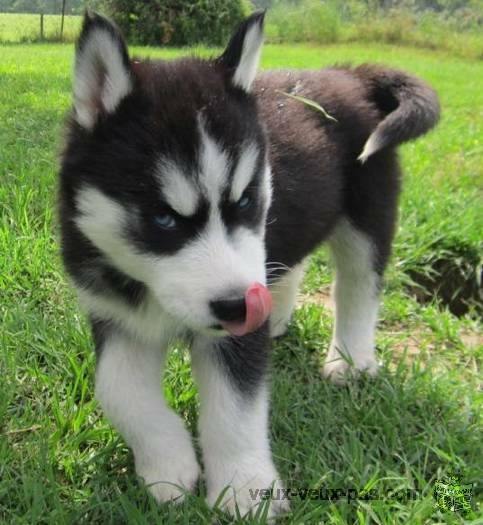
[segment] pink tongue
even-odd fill
[[[254,283],[249,287],[245,293],[246,313],[245,323],[240,323],[226,322],[221,324],[224,328],[233,335],[237,336],[241,336],[254,331],[264,324],[270,314],[272,307],[272,298],[268,289],[260,283]]]

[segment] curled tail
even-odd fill
[[[376,152],[384,148],[394,146],[424,134],[437,123],[440,113],[440,106],[438,98],[434,90],[422,80],[403,72],[372,65],[363,65],[352,70],[369,88],[371,97],[379,109],[386,115],[379,123],[366,142],[358,160],[363,163]]]

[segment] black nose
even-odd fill
[[[220,321],[231,322],[244,322],[246,317],[246,307],[245,300],[243,297],[234,299],[210,301],[210,306],[213,313]]]

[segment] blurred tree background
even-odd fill
[[[103,0],[98,2],[105,12],[113,18],[121,28],[128,40],[132,43],[151,45],[167,44],[172,45],[189,45],[201,43],[213,45],[220,45],[226,42],[234,27],[253,9],[247,0],[151,0],[147,2],[143,0]]]

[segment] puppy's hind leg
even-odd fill
[[[160,388],[161,369],[163,365],[165,354],[158,345],[146,345],[118,332],[106,335],[99,343],[98,349],[99,359],[96,376],[96,394],[107,416],[121,433],[134,454],[136,471],[157,501],[162,502],[174,499],[181,500],[185,490],[192,489],[197,480],[199,469],[189,433],[184,426],[182,419],[167,407]]]
[[[365,371],[370,374],[374,374],[378,367],[375,352],[375,331],[378,313],[380,277],[375,267],[375,248],[369,236],[357,228],[346,219],[342,219],[335,229],[329,241],[336,271],[336,276],[333,292],[335,307],[335,319],[333,335],[323,371],[324,375],[337,383],[344,383],[349,372]]]

